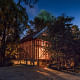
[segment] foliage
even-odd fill
[[[29,5],[30,8],[33,8],[34,6],[34,4],[36,4],[38,0],[18,0],[18,2],[19,6],[22,2],[23,3],[27,5]]]
[[[34,20],[35,21],[30,21],[30,22],[34,27],[35,25],[35,29],[38,31],[39,31],[45,27],[45,26],[49,26],[52,21],[54,21],[55,17],[51,15],[51,14],[44,10],[43,10],[38,14],[39,15],[35,17]]]
[[[76,39],[80,39],[80,33],[79,29],[77,25],[73,25],[71,29],[72,30],[73,38]]]
[[[29,29],[27,32],[27,35],[31,35],[35,32],[34,31],[33,29]]]
[[[50,22],[54,20],[54,16],[53,16],[48,12],[44,10],[41,10],[39,14],[37,15],[39,16],[35,16],[38,18],[42,20],[44,20],[45,24],[47,22]]]
[[[80,45],[78,45],[80,42],[76,42],[78,41],[74,40],[75,36],[74,38],[72,31],[73,25],[72,26],[71,22],[73,19],[73,17],[63,16],[64,15],[57,17],[56,21],[53,23],[55,24],[50,27],[49,28],[49,41],[50,41],[52,45],[49,49],[50,52],[50,50],[53,51],[51,50],[56,51],[58,58],[57,56],[57,61],[60,62],[60,57],[59,56],[62,52],[63,54],[64,52],[63,57],[61,56],[63,59],[65,58],[65,63],[66,61],[65,65],[68,61],[67,60],[71,61],[73,58],[74,61],[78,60],[76,58],[76,56],[80,54],[78,54],[79,49],[78,49]],[[78,28],[76,25],[74,28],[74,31],[75,33],[80,30]],[[65,54],[65,57],[64,56]]]
[[[63,64],[63,63],[67,65],[67,63],[71,62],[69,61],[75,61],[73,62],[77,61],[78,62],[79,60],[80,59],[75,56],[80,55],[79,52],[80,47],[79,43],[80,43],[79,39],[80,33],[78,26],[74,25],[71,23],[74,18],[73,17],[65,16],[64,14],[60,16],[56,17],[53,18],[52,16],[52,19],[50,14],[47,19],[47,13],[43,11],[43,13],[40,13],[36,18],[35,16],[34,22],[36,30],[39,31],[45,27],[46,26],[48,26],[48,30],[44,32],[48,35],[45,36],[45,38],[39,37],[43,39],[43,40],[47,40],[51,45],[50,45],[46,47],[46,46],[44,47],[47,52],[47,50],[53,54],[51,54],[54,61],[54,58],[56,58],[57,63],[61,64],[59,63]],[[50,19],[49,17],[50,15]],[[56,56],[53,56],[54,55]],[[61,61],[63,62],[60,62]]]
[[[17,3],[13,0],[0,0],[0,32],[1,44],[0,49],[2,60],[2,64],[4,64],[5,60],[6,50],[9,46],[7,45],[11,44],[10,45],[18,43],[20,39],[20,34],[24,33],[23,32],[27,27],[26,28],[28,20],[28,16],[26,10],[26,8],[21,4],[22,2],[30,6],[30,8],[33,1],[35,5],[36,1],[36,0],[31,1],[33,0],[18,0]],[[11,48],[13,49],[12,46]]]

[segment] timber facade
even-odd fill
[[[24,50],[18,54],[20,54],[20,58],[25,60],[28,61],[32,62],[32,63],[34,66],[36,61],[37,65],[42,64],[47,64],[50,60],[50,56],[49,52],[46,52],[45,48],[43,47],[48,46],[48,42],[46,41],[44,41],[40,39],[34,39],[32,40],[28,40],[24,42],[23,41],[20,45],[20,48]]]
[[[45,65],[49,63],[51,57],[50,53],[45,50],[45,46],[48,46],[49,45],[48,41],[44,41],[41,39],[37,37],[42,34],[47,28],[46,26],[45,28],[40,31],[40,32],[30,35],[28,35],[22,39],[19,46],[21,50],[19,53],[19,59],[23,59],[26,60],[26,65],[29,60],[31,64],[33,65],[37,64],[38,65],[46,64]]]

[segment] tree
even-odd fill
[[[51,45],[47,47],[45,47],[45,50],[47,50],[52,53],[53,56],[54,54],[57,55],[56,58],[57,62],[60,63],[60,56],[62,56],[67,55],[65,56],[70,57],[69,53],[70,49],[71,47],[72,49],[73,44],[72,46],[73,42],[73,39],[71,30],[71,26],[72,26],[71,22],[73,19],[73,17],[65,16],[64,15],[58,16],[58,17],[51,20],[50,21],[46,18],[45,17],[47,17],[44,13],[44,16],[42,14],[41,13],[39,17],[36,18],[38,19],[35,19],[35,25],[37,28],[37,30],[41,30],[43,27],[48,26],[48,29],[47,34],[49,35],[45,36],[45,40],[48,40],[46,41],[50,42]],[[68,57],[67,59],[64,61],[67,61]],[[44,41],[44,38],[42,38],[43,39]]]
[[[78,26],[77,25],[73,25],[71,28],[74,40],[75,39],[79,39],[80,32]]]
[[[33,19],[35,20],[30,22],[33,26],[34,24],[34,26],[36,30],[36,31],[40,31],[42,29],[46,26],[48,26],[52,23],[51,22],[56,18],[53,16],[48,12],[44,10],[41,10],[39,14]]]
[[[28,16],[26,10],[22,4],[20,3],[23,2],[26,4],[30,5],[31,7],[31,4],[30,4],[32,0],[18,0],[17,4],[16,2],[13,1],[15,0],[3,0],[5,1],[1,0],[0,1],[0,30],[1,44],[0,48],[1,54],[0,52],[2,59],[2,64],[6,63],[5,62],[5,56],[7,45],[11,43],[18,43],[20,39],[20,34],[22,34],[27,25],[28,20]],[[35,2],[36,0],[33,1]]]
[[[32,29],[30,29],[27,31],[27,35],[31,35],[34,34],[34,30]]]
[[[33,22],[31,22],[35,27],[36,30],[39,31],[43,29],[44,27],[48,26],[48,28],[46,32],[47,35],[46,35],[44,39],[41,35],[40,37],[41,39],[46,40],[49,42],[50,42],[51,46],[50,44],[47,48],[47,46],[44,47],[46,51],[52,52],[51,53],[53,59],[54,57],[59,65],[60,68],[61,64],[66,65],[67,65],[68,62],[71,66],[70,62],[73,60],[75,62],[76,60],[80,61],[75,57],[78,55],[79,55],[79,51],[80,47],[79,42],[80,44],[79,40],[80,38],[78,39],[77,37],[77,40],[75,40],[74,33],[77,33],[78,37],[80,32],[78,26],[74,25],[71,23],[74,18],[69,16],[65,16],[64,14],[60,16],[56,17],[54,17],[49,13],[45,11],[41,11],[43,12],[40,12],[38,16],[36,16]]]
[[[27,5],[31,8],[35,7],[34,6],[34,4],[36,4],[38,0],[19,0],[16,2],[20,5],[22,3],[26,4]]]
[[[49,49],[48,47],[49,51],[52,51],[54,55],[54,51],[55,51],[57,55],[56,59],[59,64],[61,63],[60,60],[60,55],[62,57],[63,56],[63,58],[65,54],[67,58],[67,55],[68,55],[69,58],[70,54],[69,56],[68,53],[70,53],[69,51],[70,49],[68,48],[71,48],[72,44],[72,39],[71,26],[72,25],[71,22],[73,19],[73,17],[70,17],[62,15],[63,16],[58,16],[54,22],[54,24],[50,27],[49,28],[49,43],[50,41],[52,45]],[[63,52],[63,55],[62,54]]]
[[[79,60],[80,56],[79,51],[80,47],[79,43],[80,45],[80,41],[79,34],[80,36],[79,32],[80,33],[78,26],[74,25],[71,24],[71,22],[73,19],[73,17],[65,16],[59,16],[59,18],[58,16],[54,22],[54,24],[50,27],[49,28],[49,41],[51,42],[52,46],[48,48],[50,50],[48,51],[53,51],[53,55],[55,50],[55,52],[56,52],[58,57],[57,58],[57,62],[58,60],[61,64],[60,59],[60,55],[62,58],[62,54],[60,53],[63,53],[63,58],[66,65],[67,65],[68,62],[71,66],[71,63],[72,59],[77,67],[77,64],[75,63],[79,62],[80,58]]]

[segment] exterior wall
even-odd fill
[[[47,47],[47,41],[39,40],[39,59],[48,60],[50,59],[50,56],[48,52],[46,52],[45,47],[46,45]]]
[[[47,46],[46,42],[47,43],[46,41],[42,41],[41,39],[34,39],[36,40],[31,40],[24,42],[20,44],[20,48],[24,49],[23,50],[23,51],[19,53],[21,58],[24,59],[22,58],[26,59],[39,60],[37,59],[44,60],[49,60],[50,58],[50,57],[49,53],[45,51],[44,46]]]
[[[20,58],[27,59],[32,59],[32,41],[26,41],[28,42],[24,42],[20,44],[20,48],[23,50],[18,54],[20,54]]]

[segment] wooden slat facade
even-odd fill
[[[40,39],[35,39],[33,40],[28,40],[24,42],[20,43],[20,48],[24,49],[22,50],[24,51],[19,53],[20,55],[21,60],[22,59],[29,60],[33,62],[33,66],[34,64],[34,62],[37,61],[37,63],[38,67],[40,63],[38,63],[42,61],[43,62],[44,61],[45,62],[50,60],[50,54],[49,53],[45,51],[44,46],[46,46],[46,41],[44,41]]]

